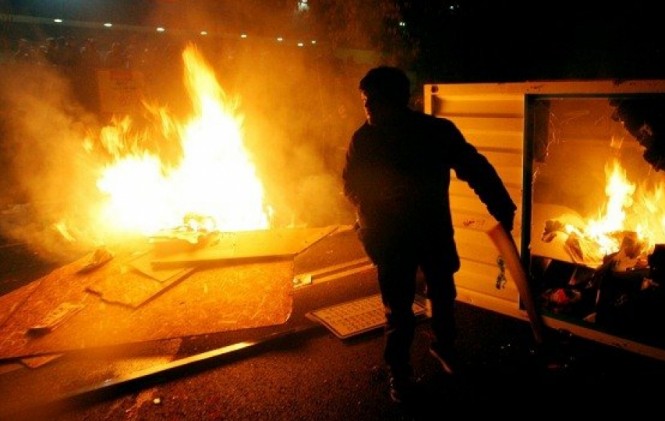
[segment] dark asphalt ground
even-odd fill
[[[293,315],[285,325],[179,339],[177,343],[162,341],[105,352],[71,353],[42,367],[0,374],[0,383],[17,385],[12,394],[4,394],[0,420],[384,420],[454,419],[472,416],[481,417],[555,418],[587,416],[628,416],[632,419],[659,417],[665,393],[665,363],[558,331],[550,331],[548,350],[535,353],[529,323],[460,302],[457,308],[460,335],[458,347],[465,370],[456,379],[445,375],[428,353],[428,318],[421,319],[412,352],[418,392],[408,404],[394,404],[388,396],[387,380],[381,361],[383,339],[379,329],[343,341],[304,316],[309,310],[377,293],[372,271],[296,289]],[[340,259],[357,258],[358,249],[322,242],[295,261],[301,273]],[[118,364],[118,360],[124,361],[125,378],[97,376],[93,373]],[[175,361],[187,362],[179,367],[165,360],[151,364],[150,359],[175,345]],[[14,280],[47,270],[46,266],[26,264],[26,269],[13,274]],[[243,349],[228,351],[226,346],[248,341]],[[78,385],[65,394],[67,384]]]

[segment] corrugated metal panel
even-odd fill
[[[517,117],[511,115],[506,117],[469,115],[463,116],[454,116],[440,115],[437,117],[446,117],[453,121],[466,136],[473,137],[471,134],[479,135],[486,131],[488,135],[497,135],[502,134],[509,139],[514,137],[515,134],[523,133],[523,127],[524,121],[523,116]],[[506,145],[499,143],[498,140],[487,145],[496,147],[515,148],[512,144]],[[469,136],[466,132],[470,132]]]
[[[462,213],[471,213],[483,215],[489,220],[496,224],[496,222],[486,209],[485,205],[473,194],[473,196],[451,196],[451,205],[453,213],[459,212]],[[519,231],[519,226],[516,226],[513,234],[515,237]],[[520,201],[515,201],[515,202],[521,210]],[[516,225],[520,222],[516,220]],[[469,193],[473,191],[469,189]]]
[[[501,283],[502,287],[497,287],[497,277],[501,276],[502,272],[498,268],[497,264],[493,273],[487,273],[488,265],[470,262],[465,262],[465,268],[456,275],[456,287],[501,299],[505,301],[515,303],[515,300],[518,295],[515,284],[509,274],[506,273],[506,281]]]
[[[508,116],[519,117],[523,116],[523,95],[495,95],[489,94],[470,96],[452,95],[442,96],[438,95],[433,97],[432,106],[432,111],[433,115],[440,116],[444,115],[449,117],[471,115],[493,117],[491,116],[506,117]]]
[[[519,239],[520,231],[522,192],[524,132],[524,90],[516,86],[508,88],[504,85],[489,85],[476,85],[475,90],[467,85],[425,85],[425,111],[435,116],[448,118],[455,123],[470,143],[483,153],[494,166],[508,188],[512,198],[520,210],[516,218],[516,227],[512,234]],[[511,278],[500,266],[499,253],[485,232],[497,223],[487,211],[485,206],[467,184],[453,177],[450,190],[454,226],[456,230],[456,240],[463,265],[456,276],[456,284],[460,288],[492,296],[519,306],[519,295]],[[502,289],[496,288],[497,278],[502,273],[506,281]]]
[[[475,126],[466,126],[458,117],[450,119],[462,130],[466,138],[479,149],[483,149],[484,153],[488,153],[495,149],[502,150],[510,150],[521,151],[523,148],[522,128],[523,120],[516,122],[520,129],[513,131],[505,131],[493,130],[493,127],[486,128]],[[505,123],[505,121],[500,121],[496,124]]]
[[[475,194],[468,184],[458,179],[454,178],[455,179],[451,180],[450,191],[451,196],[471,197],[471,199],[477,201],[478,200]],[[521,201],[521,183],[510,184],[504,181],[510,195],[513,200],[517,203]]]

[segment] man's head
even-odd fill
[[[359,86],[368,123],[379,126],[388,124],[393,121],[396,116],[407,108],[410,96],[410,82],[406,74],[398,68],[386,66],[382,66],[371,69],[361,80]]]

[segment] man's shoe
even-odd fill
[[[408,400],[412,396],[413,390],[413,385],[410,378],[398,376],[390,375],[389,380],[389,385],[390,397],[393,402],[398,403],[403,403]]]
[[[455,350],[452,348],[446,348],[433,345],[429,349],[430,354],[438,361],[443,371],[449,375],[459,374],[460,368],[457,358]]]

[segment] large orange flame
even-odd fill
[[[626,240],[626,234],[635,237],[630,241],[639,243],[643,256],[653,251],[655,244],[665,243],[665,213],[659,204],[663,203],[665,187],[662,183],[655,186],[641,185],[634,184],[629,181],[624,170],[617,159],[610,164],[606,166],[606,172],[607,180],[605,190],[607,201],[604,205],[600,207],[598,217],[588,219],[583,226],[565,225],[566,232],[583,241],[587,247],[587,252],[585,257],[586,263],[600,263],[603,257],[619,251]],[[590,251],[592,245],[594,250]]]
[[[104,169],[97,185],[106,198],[100,213],[104,225],[110,232],[150,235],[162,230],[185,226],[189,222],[199,223],[193,229],[236,231],[266,229],[269,225],[262,184],[243,142],[242,116],[236,112],[237,102],[229,100],[212,71],[196,48],[190,44],[182,54],[185,66],[185,83],[193,105],[193,115],[183,123],[179,123],[164,110],[153,111],[160,115],[162,130],[165,138],[179,137],[182,156],[176,165],[166,165],[156,153],[137,147],[143,140],[137,138],[127,139],[131,121],[128,117],[102,131],[102,142],[115,157],[114,161]]]

